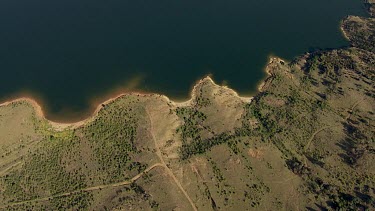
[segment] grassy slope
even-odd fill
[[[194,89],[191,105],[179,106],[159,95],[139,96],[135,94],[124,96],[105,106],[92,121],[79,128],[56,131],[45,121],[36,117],[32,108],[27,102],[0,107],[0,204],[0,209],[12,210],[39,209],[129,209],[236,210],[242,209],[265,210],[337,209],[375,208],[375,193],[374,92],[375,63],[374,44],[374,18],[350,17],[343,21],[343,28],[353,44],[352,48],[313,53],[303,56],[288,64],[278,59],[273,59],[267,68],[270,75],[260,93],[249,103],[238,97],[232,90],[218,86],[208,79],[201,80]]]

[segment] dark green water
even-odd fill
[[[335,48],[348,45],[339,29],[339,21],[347,15],[365,15],[365,10],[360,0],[196,0],[107,0],[0,0],[0,99],[4,100],[26,92],[43,100],[43,106],[47,111],[47,117],[51,119],[77,118],[81,118],[91,112],[90,100],[104,95],[116,88],[129,88],[129,84],[137,84],[136,89],[164,94],[174,98],[187,98],[193,82],[210,73],[218,83],[227,82],[229,86],[243,94],[253,93],[264,75],[263,69],[270,55],[275,55],[289,60],[313,48]],[[62,111],[67,111],[64,115],[60,115]]]

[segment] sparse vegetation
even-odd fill
[[[375,210],[375,175],[373,170],[375,161],[375,110],[375,92],[373,84],[375,79],[374,28],[373,18],[349,17],[342,22],[342,27],[354,47],[309,53],[289,63],[273,58],[267,68],[270,76],[251,102],[243,100],[230,90],[219,86],[204,78],[194,89],[194,98],[189,105],[175,104],[160,96],[131,94],[123,96],[103,106],[94,118],[82,126],[58,130],[37,115],[29,103],[20,101],[0,108],[0,210],[105,210],[120,209],[171,210],[177,208],[184,210],[247,210],[301,210]],[[373,5],[368,3],[369,10],[373,12]]]

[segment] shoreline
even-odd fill
[[[55,115],[49,115],[44,108],[48,108],[41,98],[36,95],[27,93],[18,95],[9,99],[2,99],[5,101],[0,101],[0,107],[7,106],[13,103],[20,102],[28,102],[34,109],[36,116],[48,122],[53,127],[58,129],[73,128],[79,127],[87,123],[97,116],[98,112],[106,105],[124,96],[135,95],[142,97],[153,96],[159,96],[165,99],[167,102],[176,107],[182,107],[193,106],[196,97],[195,92],[197,88],[203,81],[208,80],[215,85],[232,92],[233,94],[244,102],[250,103],[257,95],[263,91],[272,79],[273,75],[271,68],[272,65],[277,62],[282,62],[286,64],[290,64],[290,62],[271,54],[268,58],[268,61],[263,69],[266,74],[263,79],[259,80],[257,83],[255,91],[248,95],[251,96],[242,96],[233,89],[225,85],[217,85],[212,78],[208,75],[199,80],[194,83],[192,88],[190,91],[190,97],[184,101],[172,100],[167,95],[151,92],[149,93],[136,90],[116,90],[112,93],[97,97],[88,101],[89,107],[77,117],[75,119],[68,117],[66,121],[62,119],[56,118],[51,118],[51,120],[47,118],[48,116],[52,117]],[[340,30],[343,37],[350,42],[350,40],[343,27],[343,21],[358,16],[349,15],[340,21]],[[134,83],[129,86],[134,88]]]
[[[128,93],[124,93],[118,94],[112,97],[107,98],[107,100],[103,101],[95,106],[95,110],[88,115],[88,116],[81,120],[68,122],[51,120],[46,117],[45,112],[43,109],[43,104],[39,102],[35,99],[31,97],[21,97],[0,103],[0,107],[8,106],[14,103],[23,102],[25,102],[32,106],[35,112],[35,115],[39,118],[48,122],[54,129],[59,130],[63,130],[69,128],[77,128],[84,125],[89,122],[93,120],[97,115],[100,110],[108,104],[124,96],[129,95],[136,95],[144,97],[153,95],[157,95],[152,93],[148,94],[135,92],[130,92]]]
[[[0,101],[0,107],[16,102],[23,101],[29,102],[35,109],[36,115],[50,123],[53,127],[63,129],[71,127],[72,128],[80,127],[94,118],[103,106],[119,98],[127,95],[150,96],[156,95],[166,99],[166,101],[176,107],[181,107],[192,106],[196,97],[195,92],[196,88],[205,80],[208,80],[215,85],[227,90],[230,90],[233,94],[244,102],[250,103],[259,93],[261,93],[273,77],[272,72],[270,69],[271,65],[277,63],[281,63],[290,64],[290,61],[283,59],[272,54],[268,55],[268,61],[263,69],[265,75],[262,79],[258,81],[255,90],[242,96],[235,90],[224,84],[219,85],[215,83],[210,74],[203,77],[195,82],[190,90],[190,97],[182,101],[170,99],[167,95],[154,92],[143,92],[142,90],[132,89],[137,86],[131,83],[130,88],[128,87],[124,89],[114,89],[114,91],[101,96],[96,97],[88,101],[89,107],[75,118],[58,119],[59,114],[50,115],[42,108],[46,108],[41,97],[40,99],[37,95],[27,93],[25,94],[20,94],[8,100]],[[349,38],[346,34],[343,28],[343,21],[351,17],[350,15],[340,22],[340,30],[343,37],[350,42]],[[51,117],[55,116],[58,118],[46,118],[49,116]],[[306,56],[306,53],[302,54]],[[64,111],[60,112],[64,114]]]
[[[264,69],[265,73],[266,73],[266,77],[261,81],[260,82],[257,87],[257,93],[255,93],[255,95],[263,91],[263,90],[269,81],[273,77],[272,72],[270,69],[270,66],[276,62],[277,63],[284,62],[282,63],[289,64],[290,62],[283,59],[279,57],[274,56],[270,56],[268,60],[269,60],[267,64]]]
[[[340,26],[341,27],[339,27],[342,34],[345,39],[349,42],[350,42],[350,39],[347,35],[343,27],[343,22],[353,16],[348,15],[350,16],[345,17],[342,21],[341,19]]]
[[[192,106],[196,97],[195,92],[199,85],[206,80],[208,80],[215,85],[227,90],[231,91],[234,95],[243,101],[243,102],[250,103],[254,96],[240,96],[239,93],[227,86],[221,85],[216,84],[210,76],[206,76],[196,82],[190,92],[190,98],[185,101],[180,101],[172,100],[167,96],[162,94],[154,93],[145,93],[134,91],[125,92],[115,95],[111,97],[105,98],[107,100],[96,100],[95,105],[93,105],[94,110],[86,117],[84,119],[76,121],[60,121],[52,120],[48,119],[45,111],[43,108],[43,103],[33,97],[27,96],[23,96],[8,100],[0,103],[0,107],[8,106],[14,103],[21,102],[25,102],[30,104],[33,108],[37,117],[47,121],[54,129],[59,130],[63,130],[69,128],[77,128],[82,126],[93,120],[97,115],[100,110],[106,105],[122,97],[130,95],[136,95],[142,97],[152,96],[156,95],[162,97],[169,103],[175,107],[185,107]],[[265,70],[267,73],[266,79],[262,79],[262,83],[270,77],[270,74]],[[257,91],[256,95],[260,91]],[[259,90],[259,85],[257,89]]]

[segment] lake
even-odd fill
[[[211,75],[218,84],[225,84],[244,95],[255,93],[257,86],[265,76],[264,68],[271,54],[289,60],[312,49],[321,48],[337,48],[349,45],[340,32],[339,23],[346,15],[358,15],[367,16],[361,0],[215,0],[181,0],[177,1],[163,0],[65,0],[61,1],[41,0],[1,0],[0,5],[0,97],[2,101],[22,95],[32,96],[42,102],[47,118],[60,121],[82,119],[93,111],[93,102],[116,92],[134,90],[164,94],[174,99],[188,99],[193,84],[204,76]]]

